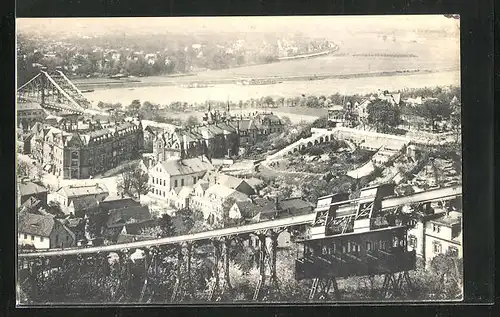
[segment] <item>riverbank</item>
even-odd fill
[[[343,74],[314,75],[278,76],[271,76],[255,78],[255,79],[262,80],[266,79],[278,82],[297,81],[310,81],[330,79],[350,79],[359,78],[382,77],[386,77],[406,75],[417,74],[429,74],[442,72],[453,71],[453,68],[445,68],[441,69],[413,69],[389,71],[385,71]],[[90,81],[86,82],[82,80],[73,82],[81,90],[100,90],[120,88],[132,88],[150,87],[173,86],[180,85],[178,80],[171,80],[171,77],[163,78],[164,77],[146,77],[139,79],[123,81],[119,80],[110,80]],[[202,86],[207,85],[236,84],[241,80],[236,78],[218,79],[195,79],[196,75],[191,75],[192,80],[188,82],[183,82],[184,85],[198,85]]]
[[[302,95],[329,96],[336,93],[349,95],[373,93],[380,89],[395,91],[407,88],[419,88],[441,86],[460,86],[460,74],[458,70],[449,72],[428,72],[424,73],[418,72],[396,73],[392,76],[386,74],[371,74],[363,76],[355,75],[350,76],[340,75],[335,78],[328,78],[320,80],[294,80],[284,81],[280,84],[266,85],[254,85],[220,84],[205,88],[184,88],[179,85],[166,85],[158,83],[141,87],[111,87],[107,89],[98,89],[84,95],[95,105],[100,101],[115,104],[129,105],[133,100],[147,101],[161,105],[166,105],[172,102],[204,103],[208,100],[221,101],[231,101],[235,103],[242,101],[269,96],[288,98],[294,98]]]

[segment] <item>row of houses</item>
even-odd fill
[[[184,159],[196,157],[203,155],[211,159],[216,158],[231,157],[241,154],[242,148],[250,146],[261,140],[272,133],[279,133],[283,132],[283,124],[279,117],[272,113],[255,113],[250,116],[241,117],[231,116],[228,112],[210,111],[205,114],[201,125],[178,128],[171,130],[164,130],[154,127],[146,128],[145,142],[153,142],[153,154],[156,163],[173,158],[179,158]]]

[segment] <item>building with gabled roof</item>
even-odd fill
[[[209,171],[204,175],[203,180],[204,180],[211,184],[221,185],[226,187],[248,195],[255,195],[256,193],[253,187],[248,184],[245,179],[242,179],[234,176],[228,175],[215,171]]]
[[[172,189],[181,188],[185,186],[193,186],[209,171],[215,169],[206,156],[187,159],[175,159],[159,162],[148,171],[149,176],[150,194],[154,197],[166,200]]]
[[[64,186],[58,189],[54,194],[54,200],[59,202],[63,209],[70,206],[73,201],[82,199],[89,200],[87,199],[94,200],[98,202],[102,202],[105,198],[109,196],[109,192],[107,188],[104,184],[97,182],[93,184],[71,185]],[[80,204],[80,202],[76,202],[76,204]],[[84,204],[89,201],[81,203]]]
[[[38,249],[47,249],[56,248],[71,247],[76,244],[76,238],[73,232],[69,228],[65,226],[57,219],[52,216],[36,214],[25,212],[20,212],[18,215],[18,245],[30,245]]]
[[[48,192],[47,188],[39,182],[27,180],[26,179],[22,179],[17,181],[18,193],[20,199],[19,200],[20,204],[24,204],[26,201],[32,197],[36,198],[42,202],[45,206],[47,204],[47,200]]]

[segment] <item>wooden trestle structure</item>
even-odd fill
[[[50,270],[75,264],[80,272],[94,270],[90,276],[96,280],[91,283],[99,283],[99,276],[113,276],[120,280],[119,288],[127,291],[121,291],[131,297],[127,302],[149,302],[155,292],[150,275],[165,275],[165,279],[173,274],[170,293],[159,295],[167,302],[196,301],[230,301],[232,287],[229,273],[231,248],[241,243],[252,235],[259,240],[257,252],[259,278],[252,297],[254,301],[279,301],[279,273],[276,268],[278,236],[283,230],[289,230],[295,226],[310,225],[306,237],[298,241],[303,247],[303,254],[295,261],[295,276],[297,280],[310,279],[312,283],[309,301],[330,299],[330,294],[333,289],[333,300],[341,300],[337,279],[353,276],[363,276],[369,278],[372,286],[375,275],[384,276],[381,297],[397,296],[405,286],[412,287],[408,272],[416,267],[415,251],[407,251],[406,240],[407,227],[403,224],[387,221],[384,215],[409,203],[427,204],[432,201],[454,199],[461,196],[461,186],[449,187],[395,198],[391,184],[362,189],[361,197],[355,200],[345,200],[345,195],[333,195],[319,198],[316,213],[258,223],[148,241],[141,241],[116,245],[22,253],[18,254],[20,283],[31,283],[32,297],[35,301],[39,294],[36,286],[43,280]],[[205,297],[201,298],[191,277],[193,252],[203,245],[211,245],[213,250],[208,256],[213,261],[212,272],[213,280]],[[166,257],[174,258],[175,265],[166,268],[163,262]],[[140,249],[145,255],[135,261],[131,255]],[[110,264],[109,256],[115,252],[119,258],[116,264]],[[118,303],[125,298],[116,298]],[[121,293],[118,288],[114,293]]]

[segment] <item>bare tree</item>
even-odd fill
[[[117,186],[119,192],[128,196],[132,196],[133,192],[134,170],[130,169],[126,169],[128,170],[123,171],[120,178],[119,178]]]

